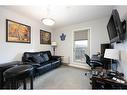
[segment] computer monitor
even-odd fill
[[[104,57],[105,49],[110,49],[111,48],[111,44],[107,43],[103,43],[105,44],[101,44],[101,56]]]

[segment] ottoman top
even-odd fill
[[[15,66],[6,70],[4,73],[4,77],[8,78],[7,77],[9,78],[10,77],[18,76],[32,71],[33,69],[34,68],[30,65],[18,65],[16,66]]]
[[[16,65],[22,64],[22,62],[20,61],[11,61],[13,62],[3,63],[5,64],[0,64],[0,71],[3,71]]]

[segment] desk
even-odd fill
[[[89,79],[93,82],[91,83],[92,85],[92,89],[127,89],[127,82],[123,83],[118,82],[110,78],[105,78],[97,76],[93,76],[93,77]]]

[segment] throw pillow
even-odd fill
[[[33,62],[33,58],[32,57],[28,57],[28,61],[27,59],[28,62]]]
[[[34,62],[39,63],[40,63],[44,62],[43,58],[39,55],[34,56],[32,57]]]
[[[49,61],[49,58],[46,52],[44,55],[43,53],[43,56],[45,60],[45,61]]]

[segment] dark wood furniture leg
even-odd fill
[[[25,91],[26,87],[26,79],[24,79],[23,82],[23,88]]]
[[[31,76],[30,81],[30,89],[33,89],[33,76]]]

